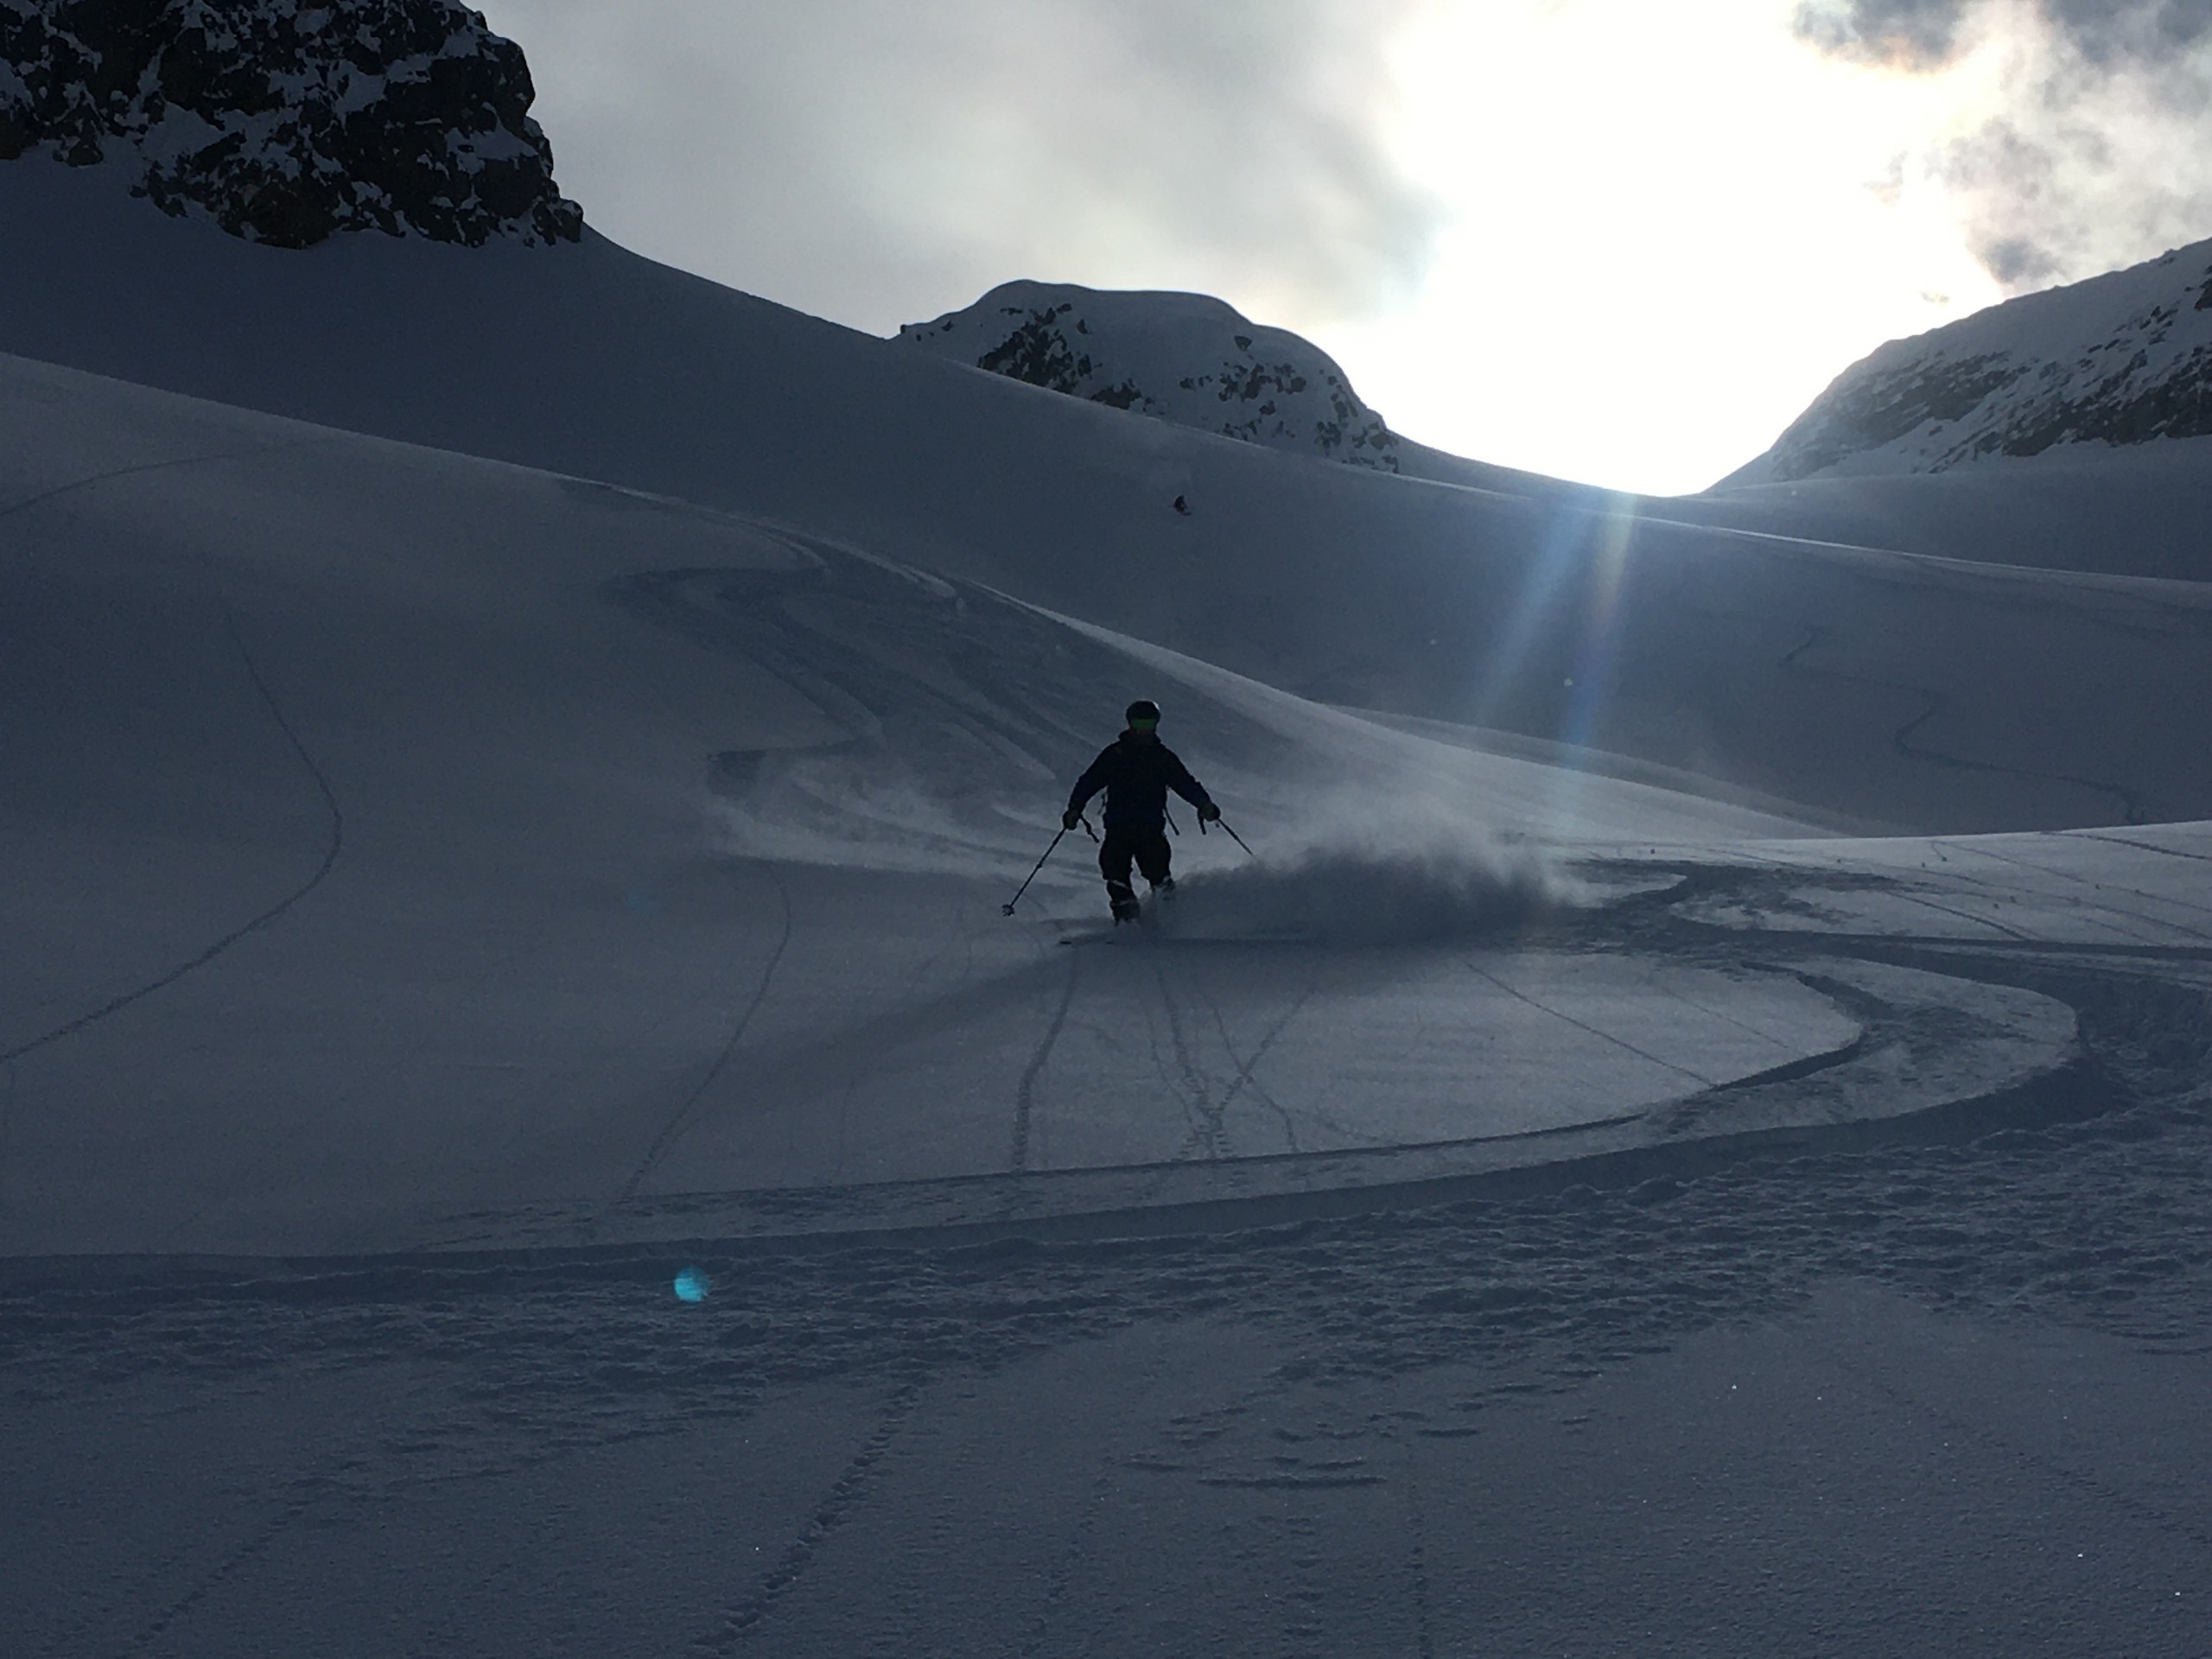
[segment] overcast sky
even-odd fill
[[[525,47],[563,185],[601,231],[644,254],[878,334],[960,306],[1012,277],[1205,291],[1320,342],[1398,431],[1460,454],[1630,489],[1694,490],[1752,456],[1840,370],[1885,339],[1940,324],[1999,298],[2149,257],[2212,233],[2212,0],[489,0],[492,24]]]

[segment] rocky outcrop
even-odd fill
[[[1073,285],[1019,282],[996,288],[969,308],[900,328],[898,338],[933,353],[1056,391],[1259,444],[1393,472],[1399,470],[1399,440],[1355,394],[1340,368],[1320,349],[1296,334],[1254,324],[1221,301],[1190,294],[1094,290]]]
[[[281,246],[307,247],[340,231],[370,228],[474,246],[501,236],[536,244],[578,239],[582,210],[557,192],[547,139],[528,112],[535,93],[521,48],[492,33],[480,13],[437,0],[0,0],[0,160],[41,149],[72,165],[119,162],[133,175],[133,188],[173,214],[203,213],[236,235]]]
[[[1723,486],[1788,481],[1816,476],[1940,471],[1988,456],[2027,456],[2078,443],[2120,445],[2212,434],[2212,241],[2126,270],[2005,302],[1927,334],[1888,343],[1847,371],[1758,458],[1723,481]]]

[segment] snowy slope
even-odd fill
[[[149,213],[96,175],[41,165],[0,168],[0,219],[52,257],[1,267],[0,346],[152,385],[740,512],[1006,593],[1318,700],[1480,727],[1689,772],[1840,821],[1960,831],[2208,814],[2200,596],[2192,590],[1990,573],[1701,530],[1592,493],[1519,495],[1448,487],[1311,462],[1052,394],[824,324],[653,265],[589,236],[577,247],[464,250],[357,237],[296,258]]]
[[[223,410],[10,359],[0,398],[12,442],[0,479],[5,860],[34,882],[0,975],[0,1042],[12,1090],[2,1249],[319,1249],[420,1243],[428,1216],[556,1199],[601,1211],[650,1192],[1002,1173],[1008,1152],[1001,1103],[1028,1058],[1035,1006],[1059,990],[1054,915],[1095,916],[1096,875],[1071,849],[1031,899],[1039,924],[1007,923],[997,908],[1047,839],[1066,785],[1139,689],[1166,700],[1175,738],[1284,874],[1259,880],[1231,842],[1190,836],[1178,926],[1198,938],[1249,941],[1242,973],[1205,993],[1227,1018],[1275,976],[1268,940],[1466,941],[1529,912],[1553,881],[1529,837],[1774,834],[1789,823],[1633,783],[1564,780],[1548,767],[1392,732],[860,550],[678,502]],[[1310,994],[1306,1036],[1367,1073],[1362,1116],[1335,1116],[1312,1059],[1268,1085],[1285,1126],[1230,1117],[1203,1141],[1208,1155],[1504,1133],[1675,1091],[1683,1076],[1593,1045],[1580,1085],[1512,1104],[1446,1106],[1427,1084],[1443,1052],[1414,1047],[1352,987]],[[1071,1031],[1063,1051],[1080,1091],[1034,1085],[1021,1170],[1171,1160],[1188,1136],[1147,1066]],[[1747,1046],[1719,1024],[1698,1035],[1700,1077],[1756,1070],[1850,1033],[1821,1000],[1783,981],[1768,990],[1777,1034]],[[1466,995],[1421,955],[1395,969],[1406,1012]],[[1118,992],[1103,977],[1085,1005],[1108,1023],[1143,977]],[[749,983],[775,995],[731,1029],[728,1005]],[[1414,1057],[1402,1106],[1385,1105],[1393,1052]],[[1570,1001],[1593,971],[1563,961],[1549,971]],[[717,1057],[743,1037],[746,1077],[720,1079]],[[160,1078],[155,1115],[118,1077]],[[1374,798],[1395,803],[1388,823],[1351,816]],[[841,1100],[835,1138],[822,1138],[823,1098]]]
[[[1952,1007],[1938,1087],[1880,1067],[1848,1113],[1901,1111],[2063,1063],[2073,1028],[2045,1002],[1837,963],[1821,971],[1874,999],[1864,1005],[1749,957],[1716,969],[1637,943],[1633,899],[1689,858],[1770,868],[1778,855],[1725,850],[1808,827],[1719,800],[1503,753],[1461,728],[1392,728],[855,543],[613,486],[371,440],[8,359],[0,522],[9,646],[0,656],[0,852],[34,882],[0,978],[0,1050],[11,1079],[4,1249],[308,1251],[665,1236],[715,1204],[721,1232],[757,1230],[760,1192],[824,1189],[818,1213],[881,1225],[868,1182],[902,1182],[896,1213],[972,1220],[976,1202],[1100,1210],[1425,1179],[1672,1140],[1668,1103],[1699,1095],[1699,1132],[1793,1122],[1790,1096],[1721,1098],[1731,1084],[1855,1045],[1868,1007]],[[1920,701],[1882,654],[1941,635],[1964,671],[2005,656],[2145,664],[2171,637],[2169,697],[2203,701],[2201,592],[1766,547],[1707,582],[1675,561],[1649,591],[1676,590],[1654,678],[1703,682],[1809,605],[1851,626],[1791,647],[1799,746],[1866,810],[1894,806],[1917,772],[1972,773],[1986,811],[2140,806],[2047,766],[2069,741],[2180,789],[2186,760],[2101,709],[2020,740],[1993,702],[1966,716]],[[1181,842],[1185,890],[1143,941],[1061,949],[1098,914],[1088,854],[1068,848],[1014,922],[997,907],[1047,842],[1065,785],[1139,691],[1166,702],[1171,734],[1266,861],[1215,836]],[[1981,743],[1987,760],[1946,753],[1937,734]],[[1150,1025],[1176,1058],[1123,1039]]]
[[[1827,476],[1945,470],[1986,456],[2037,456],[2062,445],[2132,445],[2212,434],[2207,383],[2212,377],[2212,241],[2174,251],[2141,265],[2010,301],[1924,334],[1889,342],[1847,370],[1762,455],[1722,480],[1722,488]]]
[[[2124,446],[2063,445],[2031,457],[1996,456],[1941,472],[1869,475],[1828,474],[1796,481],[1739,486],[1654,504],[1651,510],[1674,519],[2013,565],[2197,582],[2212,581],[2212,545],[2202,528],[2212,518],[2212,437]]]
[[[0,972],[0,1382],[8,1391],[0,1606],[15,1650],[615,1652],[1095,1649],[1190,1652],[1489,1646],[1621,1652],[1654,1630],[1694,1652],[1893,1654],[1898,1629],[1969,1619],[2006,1654],[2191,1650],[2204,1373],[2206,826],[1878,842],[1771,838],[1775,823],[1684,796],[1408,739],[1186,658],[843,543],[607,484],[426,451],[10,360],[0,379],[0,860],[17,878]],[[1184,839],[1182,909],[1150,934],[1061,948],[1098,902],[1080,855],[1048,870],[1032,922],[996,912],[1049,826],[1059,786],[1130,687],[1167,684],[1173,734],[1276,868]],[[2027,650],[1996,618],[2035,615],[2060,657],[2115,623],[2142,652],[2166,589],[1783,550],[1785,575],[1825,558],[1942,616],[1952,649]],[[1836,676],[1827,741],[1886,730],[1884,687]],[[1774,606],[1739,568],[1698,605]],[[1685,640],[1683,673],[1731,647]]]
[[[996,287],[969,307],[900,328],[897,339],[937,354],[1048,390],[1290,452],[1396,473],[1399,440],[1358,397],[1340,368],[1313,343],[1285,330],[1255,325],[1217,298],[1183,293],[1101,291],[1074,285],[1020,281]]]

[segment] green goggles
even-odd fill
[[[1128,721],[1130,731],[1140,733],[1150,733],[1155,730],[1159,721],[1155,719],[1134,719]]]

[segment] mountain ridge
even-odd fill
[[[2125,445],[2212,434],[2212,239],[2171,251],[2139,264],[2011,300],[1927,333],[1887,342],[1843,372],[1764,453],[1713,486],[1717,490],[1825,477],[1943,471],[1994,456],[2030,457],[2075,445]]]

